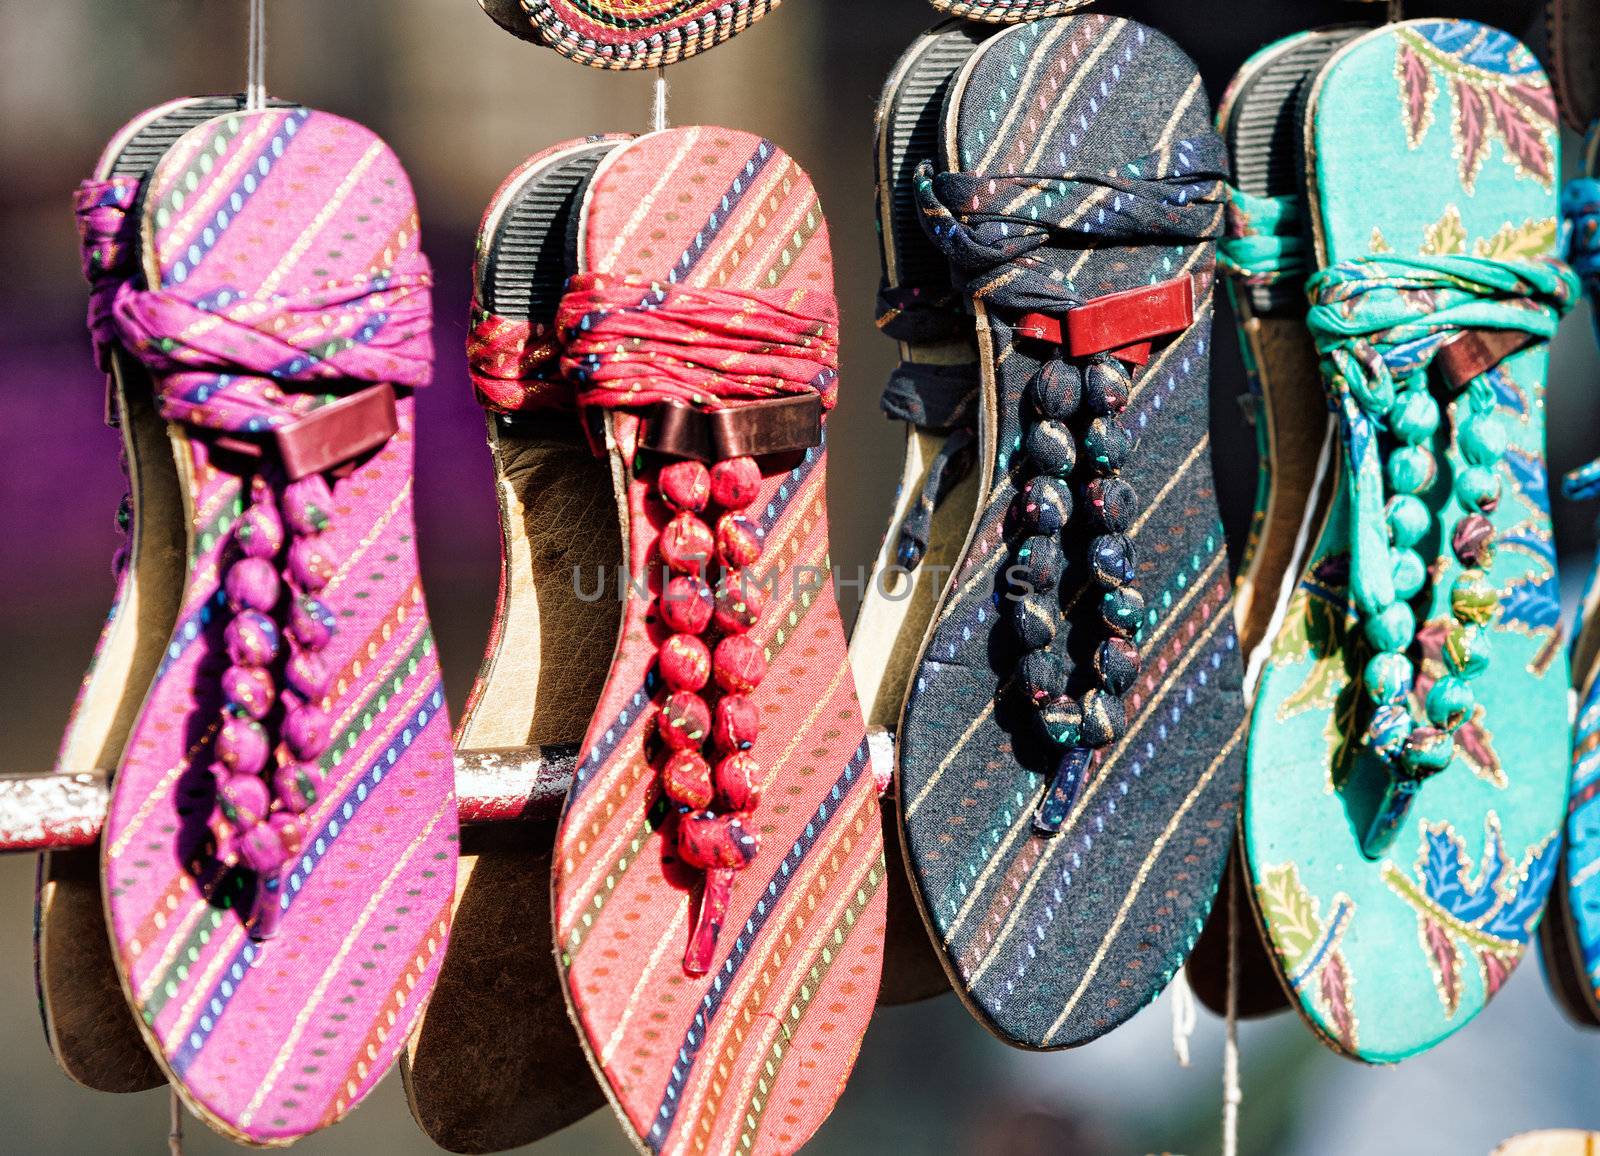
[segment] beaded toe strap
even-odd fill
[[[1052,778],[1035,815],[1034,832],[1047,838],[1060,832],[1101,753],[1124,737],[1128,723],[1122,700],[1141,670],[1137,638],[1145,615],[1131,530],[1140,498],[1121,474],[1138,446],[1120,419],[1154,344],[1187,330],[1194,320],[1197,293],[1190,275],[1095,298],[1076,292],[1044,250],[1197,243],[1218,237],[1223,230],[1225,153],[1219,138],[1209,134],[1133,160],[1111,172],[1055,175],[938,173],[926,163],[917,170],[917,196],[928,235],[949,260],[956,282],[1002,332],[999,349],[1009,344],[1027,356],[1003,358],[994,371],[1003,380],[1028,362],[1039,366],[1021,388],[1028,406],[1012,467],[1019,492],[1009,525],[1016,528],[1007,612],[1019,655],[1013,680],[1034,711],[1040,731],[1058,753]],[[1061,636],[1069,605],[1062,587],[1075,514],[1089,530],[1087,559],[1100,632],[1090,669],[1075,678]]]
[[[93,279],[105,322],[96,339],[115,341],[147,366],[155,377],[159,413],[211,447],[214,463],[240,474],[243,509],[232,523],[221,583],[227,614],[223,635],[228,664],[220,679],[221,705],[213,728],[210,771],[216,787],[209,854],[222,868],[245,868],[257,878],[248,931],[257,940],[273,937],[289,900],[281,881],[305,839],[305,814],[320,800],[332,726],[325,707],[333,675],[323,656],[334,637],[339,611],[325,591],[338,566],[326,539],[337,513],[333,487],[348,464],[382,446],[396,432],[395,387],[421,387],[431,378],[431,274],[419,250],[414,219],[383,253],[383,265],[358,282],[327,281],[313,290],[267,293],[225,291],[197,301],[184,291],[182,262],[163,269],[161,286],[151,289]],[[80,198],[109,226],[104,195],[86,189]],[[112,266],[103,246],[96,248],[95,271]]]
[[[562,372],[584,410],[628,410],[645,418],[640,444],[654,450],[654,490],[671,515],[656,544],[666,574],[651,615],[664,628],[655,665],[663,697],[656,724],[660,789],[677,813],[676,851],[683,864],[704,874],[700,910],[682,962],[687,975],[703,975],[710,969],[736,877],[760,852],[754,817],[769,779],[753,752],[763,726],[752,696],[767,674],[767,653],[750,633],[762,620],[774,574],[762,574],[763,531],[747,513],[763,485],[758,455],[788,453],[821,443],[822,415],[837,399],[837,308],[829,293],[769,294],[641,283],[586,273],[570,279],[558,316]]]
[[[703,875],[700,911],[684,955],[684,972],[698,976],[710,969],[736,875],[755,861],[760,849],[754,816],[770,778],[753,753],[763,727],[753,696],[767,673],[767,652],[753,637],[778,575],[762,568],[764,531],[749,511],[763,487],[762,457],[788,455],[822,444],[823,417],[837,399],[838,311],[831,293],[730,291],[585,273],[570,278],[553,324],[516,323],[479,310],[468,351],[480,401],[505,415],[574,409],[589,418],[624,412],[637,420],[635,475],[649,481],[663,524],[655,545],[660,570],[649,575],[652,603],[648,620],[658,649],[649,686],[658,703],[652,764],[676,825],[667,834],[682,865]]]
[[[1510,436],[1497,412],[1495,382],[1498,363],[1517,349],[1549,338],[1578,296],[1577,276],[1556,260],[1505,262],[1471,257],[1405,258],[1385,256],[1352,260],[1324,270],[1311,279],[1308,323],[1322,358],[1324,382],[1341,427],[1352,544],[1351,600],[1370,654],[1362,677],[1371,712],[1364,734],[1367,747],[1382,760],[1390,775],[1383,799],[1362,835],[1363,852],[1376,859],[1391,844],[1423,783],[1448,768],[1454,758],[1455,734],[1477,710],[1472,685],[1489,665],[1490,628],[1498,613],[1498,594],[1488,575],[1496,533],[1490,519],[1501,499],[1500,467]],[[1437,529],[1461,570],[1451,583],[1452,622],[1442,646],[1447,673],[1429,689],[1420,721],[1409,704],[1418,673],[1409,655],[1419,632],[1413,604],[1445,564],[1429,565],[1417,548]],[[1430,378],[1461,394],[1450,449],[1461,461],[1451,490],[1460,518],[1434,514],[1423,500],[1440,471],[1430,444],[1443,419]]]

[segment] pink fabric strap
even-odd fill
[[[131,210],[137,200],[141,182],[134,177],[113,177],[103,181],[84,181],[74,195],[74,211],[80,237],[83,272],[91,287],[88,311],[88,322],[100,369],[109,371],[109,348],[117,338],[112,316],[112,304],[119,287],[137,272],[138,223]]]
[[[214,293],[207,299],[192,300],[178,287],[144,291],[125,281],[116,289],[112,311],[117,338],[158,376],[159,405],[164,418],[203,427],[244,433],[263,432],[295,420],[332,399],[314,394],[285,392],[279,383],[386,382],[415,389],[429,383],[432,362],[430,272],[426,258],[414,247],[399,253],[394,267],[358,282],[335,282],[286,294]]]

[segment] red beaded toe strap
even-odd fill
[[[751,634],[761,621],[773,575],[760,573],[764,531],[746,512],[759,499],[764,477],[758,458],[798,452],[821,444],[824,413],[834,405],[837,382],[837,306],[830,293],[732,291],[581,273],[570,280],[553,327],[508,321],[479,310],[469,346],[474,381],[487,407],[505,414],[575,407],[589,415],[623,411],[639,419],[637,476],[650,477],[666,523],[655,545],[666,574],[651,610],[659,701],[654,758],[662,794],[676,813],[676,827],[667,829],[681,863],[705,874],[700,913],[685,954],[684,971],[699,976],[710,969],[736,874],[756,858],[760,845],[753,818],[769,778],[753,753],[762,725],[753,697],[767,671],[767,651]]]

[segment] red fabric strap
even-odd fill
[[[494,411],[508,413],[551,408],[641,408],[672,401],[714,411],[740,403],[814,392],[830,410],[837,394],[838,310],[833,295],[814,291],[751,292],[644,282],[590,273],[571,277],[553,331],[542,324],[510,321],[478,308],[468,343],[470,370],[481,402]]]

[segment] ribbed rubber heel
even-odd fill
[[[530,172],[526,181],[508,190],[490,215],[497,214],[480,267],[480,298],[487,310],[512,320],[549,321],[556,315],[572,265],[571,236],[584,189],[605,156],[618,146],[620,141],[598,141]]]
[[[1226,129],[1226,140],[1234,165],[1236,187],[1245,193],[1266,198],[1304,193],[1304,111],[1314,79],[1334,53],[1368,29],[1359,26],[1319,31],[1267,64],[1243,84]],[[1292,316],[1305,310],[1304,288],[1301,284],[1284,283],[1271,286],[1253,286],[1248,289],[1250,304],[1257,317]]]
[[[945,260],[926,237],[916,203],[913,178],[916,167],[922,160],[938,161],[945,100],[953,80],[984,40],[997,30],[992,26],[951,21],[928,32],[905,63],[898,83],[885,97],[879,179],[890,189],[884,243],[890,247],[899,285],[941,287],[949,285],[949,273]]]

